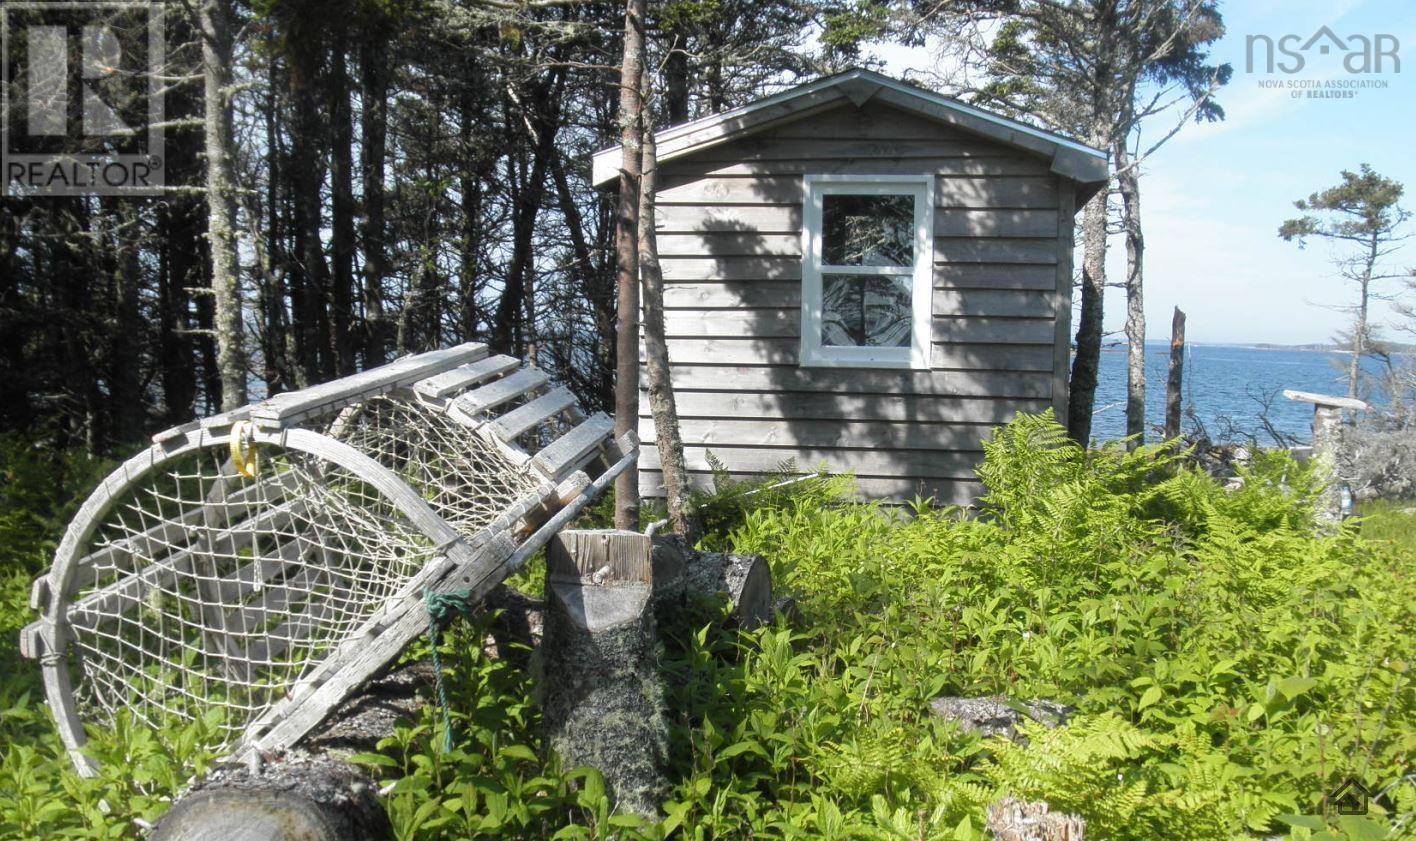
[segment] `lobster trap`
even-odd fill
[[[466,591],[478,600],[520,566],[634,461],[638,447],[632,431],[615,440],[608,416],[582,413],[569,391],[551,384],[544,373],[476,343],[398,359],[390,364],[168,430],[102,481],[71,522],[48,573],[36,581],[30,604],[44,615],[22,631],[21,651],[42,663],[45,691],[63,740],[80,772],[93,773],[94,761],[83,753],[86,725],[108,728],[125,715],[158,730],[197,720],[212,721],[231,756],[239,761],[292,746],[426,628],[423,601],[428,592]]]

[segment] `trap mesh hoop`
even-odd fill
[[[542,373],[476,344],[414,357],[160,434],[153,445],[111,474],[79,510],[31,601],[45,616],[24,630],[21,650],[42,662],[47,696],[63,738],[81,772],[93,772],[93,761],[82,753],[86,726],[108,728],[126,715],[162,734],[175,725],[204,719],[237,758],[290,746],[399,652],[423,628],[420,604],[425,589],[470,589],[479,598],[517,567],[635,459],[633,436],[613,442],[608,417],[584,417],[566,391],[552,387]]]

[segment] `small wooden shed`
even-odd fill
[[[658,241],[663,263],[669,356],[689,469],[696,483],[709,478],[709,451],[737,476],[768,472],[789,458],[805,471],[826,463],[833,471],[854,471],[865,497],[901,500],[921,493],[945,503],[969,503],[981,490],[974,472],[988,431],[1020,411],[1066,410],[1074,214],[1107,180],[1104,152],[870,71],[851,70],[659,133]],[[612,147],[593,156],[594,183],[614,187],[621,151]],[[653,445],[643,450],[640,485],[646,496],[663,494]],[[641,437],[651,443],[655,435],[646,400],[642,402]]]

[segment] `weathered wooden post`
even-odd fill
[[[617,809],[654,817],[666,787],[667,728],[653,608],[653,563],[650,537],[635,532],[611,530],[562,531],[548,546],[545,631],[542,646],[544,685],[543,708],[547,742],[569,768],[587,764],[603,773]]]
[[[1369,407],[1365,402],[1352,398],[1330,396],[1284,389],[1283,396],[1291,400],[1314,404],[1314,414],[1312,428],[1312,458],[1317,460],[1329,481],[1323,493],[1319,519],[1329,524],[1340,522],[1343,516],[1343,509],[1338,466],[1342,442],[1342,410],[1363,411]]]
[[[1180,435],[1181,429],[1182,389],[1185,340],[1185,313],[1176,307],[1173,314],[1171,342],[1167,383],[1164,436],[1168,440],[1176,438]]]

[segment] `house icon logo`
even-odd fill
[[[1374,794],[1357,778],[1347,778],[1336,789],[1329,793],[1327,801],[1338,815],[1364,815],[1368,814],[1370,802]]]
[[[1324,25],[1314,33],[1308,41],[1302,45],[1300,49],[1305,52],[1317,45],[1319,53],[1323,55],[1328,55],[1334,45],[1340,51],[1347,51],[1347,43],[1341,38],[1329,27]],[[1320,40],[1326,42],[1318,45]]]

